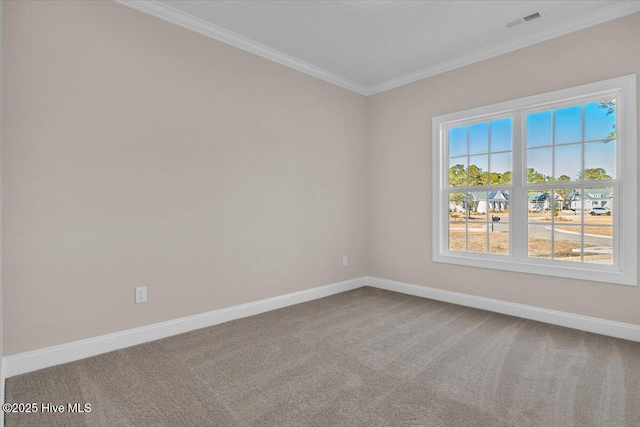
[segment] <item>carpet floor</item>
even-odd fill
[[[366,287],[341,294],[11,378],[6,383],[6,402],[91,403],[91,413],[6,414],[6,426],[429,426],[640,426],[640,344],[436,301]]]

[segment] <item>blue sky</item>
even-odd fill
[[[585,160],[585,168],[604,168],[610,176],[615,177],[615,165],[616,141],[602,142],[613,131],[616,120],[616,113],[607,115],[607,108],[600,108],[600,102],[592,102],[583,106],[579,105],[533,113],[526,116],[527,160],[527,167],[532,167],[544,175],[553,176],[566,175],[576,181],[582,166],[583,149]],[[449,143],[450,157],[465,156],[469,155],[469,162],[487,170],[491,159],[491,171],[501,173],[511,169],[511,153],[495,153],[511,149],[512,118],[505,119],[454,128],[449,130]],[[461,157],[457,159],[451,159],[451,165],[461,163],[466,165],[466,159]],[[584,141],[594,141],[582,143],[582,117],[584,113]],[[552,166],[552,155],[555,151],[555,172]],[[469,144],[467,153],[467,136]]]
[[[555,176],[567,175],[573,180],[577,180],[578,173],[582,168],[581,162],[584,148],[585,168],[596,168],[600,167],[606,170],[609,175],[615,177],[615,159],[616,145],[615,141],[603,142],[613,130],[616,120],[616,113],[607,115],[607,108],[600,108],[600,102],[593,102],[583,106],[577,105],[549,111],[535,113],[527,115],[527,167],[532,167],[536,170],[546,175],[552,176],[551,155],[553,149],[555,153]],[[582,140],[582,116],[584,112],[584,141],[594,141],[579,145]],[[551,148],[552,140],[552,117],[555,147]]]

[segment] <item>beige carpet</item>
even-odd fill
[[[91,414],[7,414],[6,426],[457,426],[640,426],[640,344],[483,311],[370,288],[362,288],[350,292],[138,346],[8,379],[6,387],[6,402],[92,403]]]

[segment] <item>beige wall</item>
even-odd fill
[[[366,98],[278,64],[111,2],[4,2],[3,120],[4,288],[5,356],[354,278],[366,275]],[[135,286],[148,285],[149,303],[133,304]],[[349,255],[349,267],[342,267],[342,255]]]
[[[640,324],[640,289],[636,287],[556,278],[433,263],[431,247],[431,184],[431,120],[434,116],[615,77],[640,72],[640,12],[632,15],[433,77],[370,97],[369,102],[369,185],[368,234],[369,262],[368,275],[378,277],[612,320]]]

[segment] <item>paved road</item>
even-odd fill
[[[534,238],[551,239],[551,230],[549,225],[537,224],[531,224],[529,227],[529,236]],[[585,235],[584,239],[585,245],[607,246],[612,247],[612,238],[607,236],[597,237],[590,235]],[[558,240],[581,243],[581,236],[578,234],[574,234],[570,232],[563,232],[563,230],[556,230],[555,239]]]
[[[547,224],[529,224],[529,237],[550,240],[551,238],[551,227]],[[612,247],[612,238],[608,236],[597,237],[592,235],[585,235],[584,239],[585,245],[603,246]],[[581,236],[564,230],[556,230],[555,237],[556,240],[580,243],[581,241]],[[493,230],[497,232],[508,232],[508,223],[498,222],[493,223]],[[460,231],[465,229],[461,226]],[[479,232],[481,229],[477,229]]]

